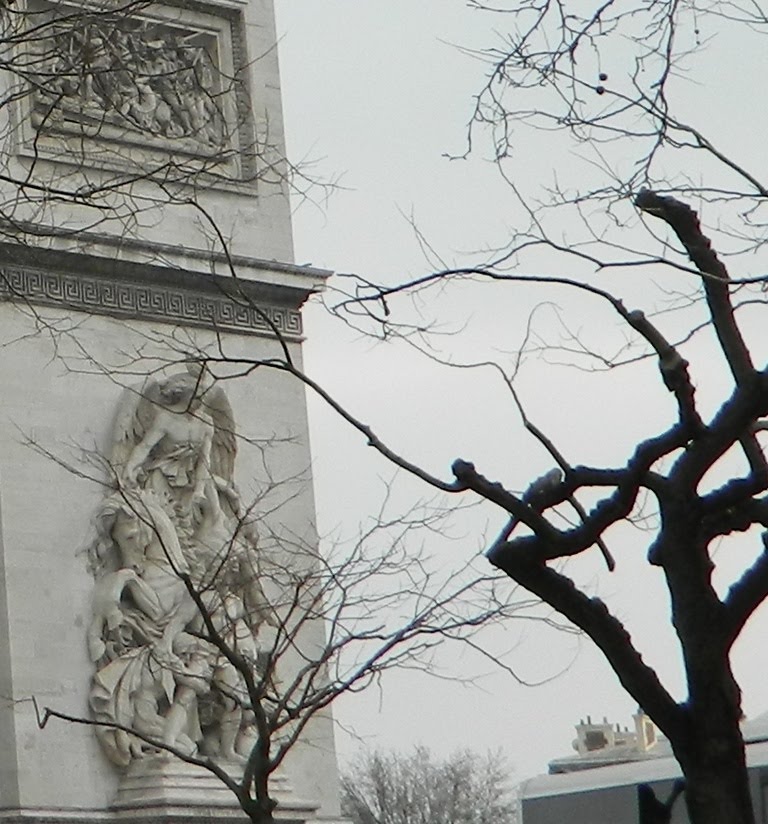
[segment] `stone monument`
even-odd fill
[[[290,374],[253,365],[282,360],[301,366],[301,305],[329,273],[294,265],[272,0],[64,0],[17,0],[0,8],[0,41],[9,60],[0,103],[0,384],[3,398],[0,455],[0,822],[36,822],[245,819],[221,776],[240,776],[257,736],[254,704],[237,661],[245,661],[264,679],[269,641],[280,626],[278,582],[264,568],[311,564],[316,549],[304,389]],[[332,718],[324,711],[313,718],[270,781],[278,821],[336,821],[339,816]],[[296,645],[322,646],[323,624],[309,621]],[[77,720],[40,722],[44,706]],[[290,674],[277,668],[269,689]],[[199,764],[217,764],[219,777]]]

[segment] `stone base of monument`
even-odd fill
[[[185,763],[179,760],[157,756],[134,761],[122,777],[112,809],[118,821],[186,819],[198,821],[225,818],[244,820],[245,816],[232,793],[217,776],[202,767]],[[319,804],[297,797],[287,777],[277,772],[270,780],[270,791],[279,804],[274,813],[275,819],[286,824],[297,824],[315,819]],[[242,770],[242,764],[224,763],[222,767],[235,779]]]

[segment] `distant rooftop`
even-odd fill
[[[550,775],[576,772],[615,765],[672,757],[672,751],[669,742],[657,729],[648,716],[639,709],[633,716],[633,729],[610,723],[605,716],[600,724],[593,722],[591,716],[575,725],[576,737],[572,744],[576,754],[555,759],[548,763],[548,771]],[[768,711],[749,721],[743,721],[742,731],[746,743],[768,743]]]
[[[522,782],[519,792],[522,799],[529,799],[571,794],[627,785],[635,785],[642,782],[650,783],[675,779],[681,776],[680,767],[671,753],[668,741],[656,732],[656,742],[644,754],[635,748],[633,757],[627,753],[621,758],[621,749],[626,745],[617,745],[614,738],[614,748],[601,748],[550,762],[550,774],[537,776]],[[746,744],[747,768],[764,769],[768,764],[768,712],[742,723],[742,731]],[[603,729],[607,723],[593,725],[589,717],[577,726],[577,737],[581,727],[586,742],[586,732],[595,728]],[[628,731],[620,732],[619,737],[626,735]]]
[[[610,723],[604,716],[602,723],[593,723],[590,716],[576,724],[576,739],[572,742],[577,754],[560,758],[549,762],[549,774],[557,774],[578,771],[617,764],[640,761],[672,755],[668,741],[658,731],[648,716],[639,709],[633,716],[633,729]]]

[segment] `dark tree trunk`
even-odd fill
[[[686,803],[691,824],[754,824],[755,820],[750,795],[746,771],[737,764],[722,763],[718,768],[714,764],[692,768],[686,774]]]
[[[251,824],[275,824],[274,813],[275,804],[271,800],[265,803],[262,803],[256,800],[250,800],[241,805],[251,822]]]
[[[669,495],[662,505],[666,523],[656,547],[658,555],[653,559],[664,569],[671,597],[672,621],[680,641],[688,688],[688,701],[682,706],[684,721],[670,736],[670,742],[686,779],[686,803],[691,824],[754,824],[755,820],[749,788],[744,742],[740,727],[742,715],[741,693],[730,665],[731,632],[728,611],[714,589],[711,579],[714,566],[709,555],[707,540],[700,528],[702,514],[686,492],[687,480],[683,472],[676,480],[678,494]]]
[[[737,726],[729,735],[721,732],[715,737],[701,730],[691,743],[680,751],[676,748],[676,754],[684,774],[686,783],[685,798],[691,824],[755,824],[742,736]]]

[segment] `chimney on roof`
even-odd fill
[[[637,749],[642,752],[645,752],[655,745],[657,739],[655,726],[650,718],[645,714],[640,707],[633,716],[635,727]]]

